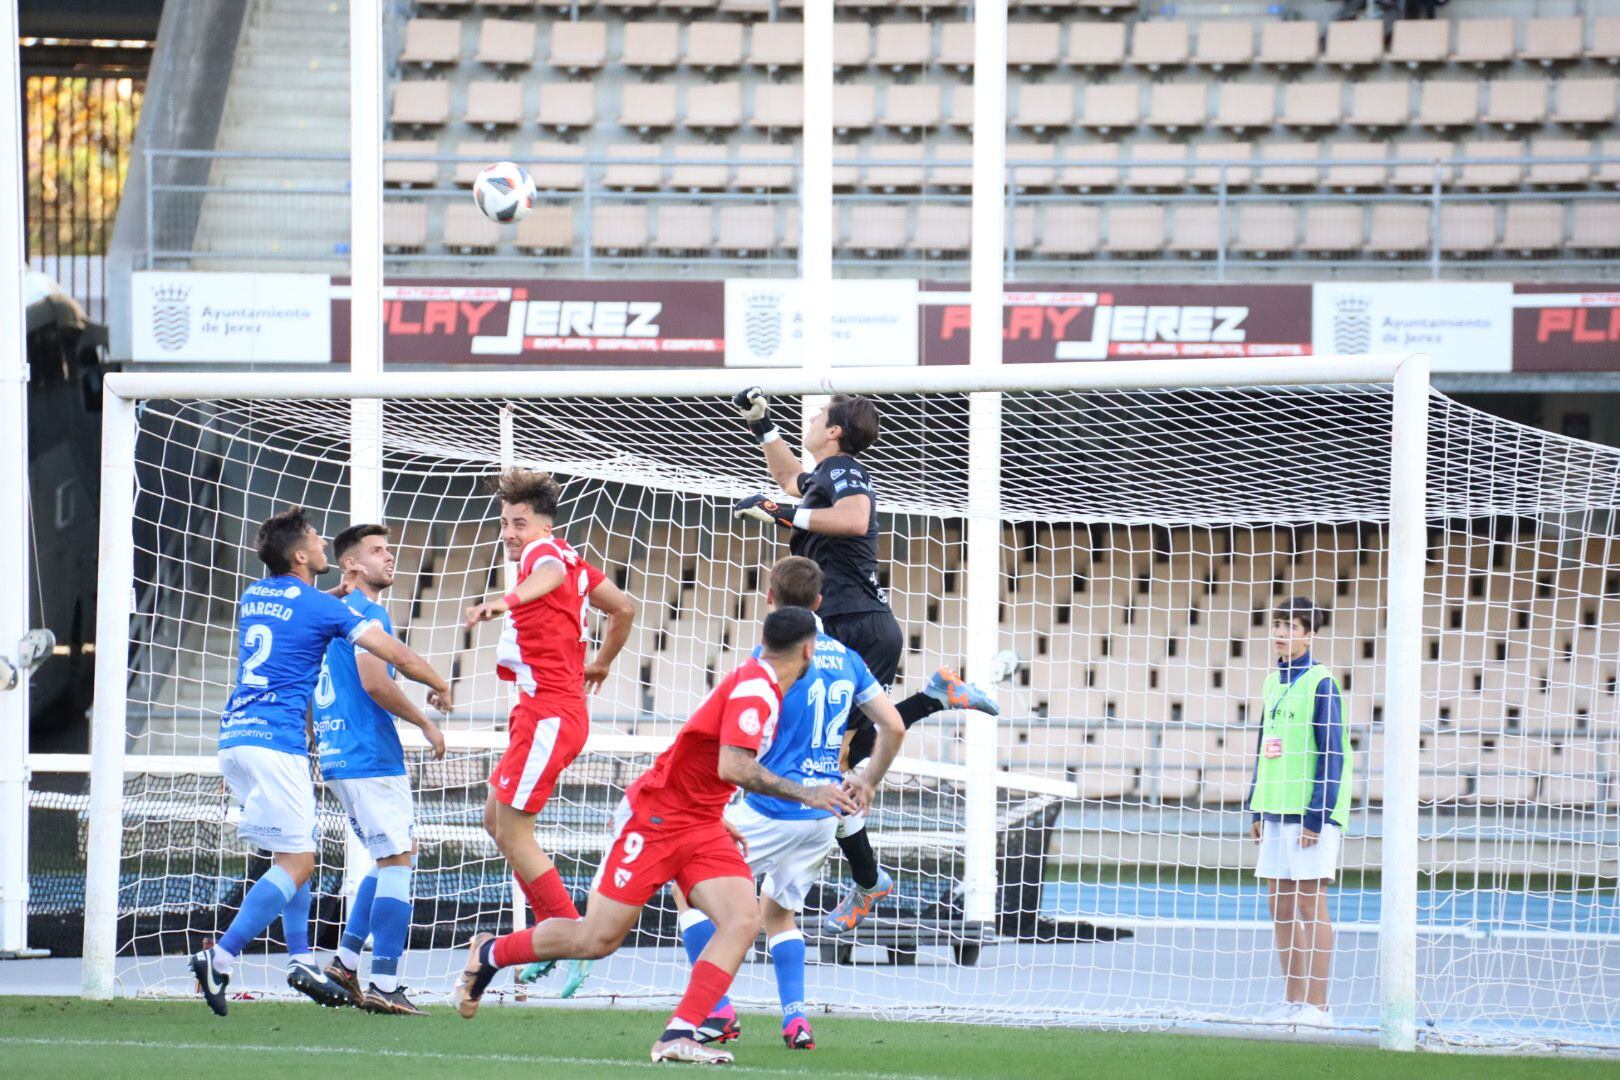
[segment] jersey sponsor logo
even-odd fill
[[[757,735],[761,732],[761,721],[757,710],[750,709],[745,711],[738,717],[738,725],[741,730],[750,736]]]
[[[841,492],[850,486],[847,480],[839,480],[834,485],[835,492]]]
[[[509,787],[511,783],[511,777],[507,775],[502,775],[499,780],[499,786],[503,788]]]
[[[295,585],[288,585],[282,594],[287,598],[294,598],[301,594],[301,590],[299,586]]]
[[[616,887],[621,889],[627,886],[633,875],[631,870],[623,868],[617,868],[614,874],[614,882]]]
[[[832,470],[830,474],[831,479],[837,480],[845,476],[846,470],[841,468]]]

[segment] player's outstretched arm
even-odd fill
[[[784,778],[764,768],[753,751],[737,746],[721,745],[717,772],[721,779],[749,791],[794,801],[815,809],[831,811],[841,816],[860,811],[860,806],[842,787],[832,784],[809,786]]]
[[[899,713],[886,694],[880,694],[861,705],[862,712],[875,724],[876,737],[873,749],[863,768],[851,774],[844,785],[864,804],[868,804],[900,750],[905,734],[905,725]]]
[[[559,587],[566,578],[566,571],[559,561],[544,561],[527,577],[520,581],[514,590],[498,600],[468,607],[465,618],[465,627],[470,629],[479,623],[504,616],[514,608],[537,600]]]
[[[418,654],[379,626],[374,625],[365,631],[355,643],[372,655],[393,666],[404,676],[430,689],[429,702],[446,714],[452,709],[452,697],[450,685]]]
[[[382,659],[368,653],[356,653],[356,664],[363,689],[382,709],[419,729],[430,746],[435,759],[443,759],[446,749],[444,737],[436,725],[411,702],[388,672],[388,666]]]
[[[604,613],[607,619],[602,641],[593,658],[584,668],[584,685],[587,693],[594,693],[604,682],[614,661],[628,641],[637,612],[635,601],[610,581],[603,580],[587,596],[590,606]]]
[[[799,478],[802,472],[801,462],[782,439],[778,428],[770,418],[768,398],[759,387],[755,386],[739,391],[733,398],[733,404],[761,445],[768,468],[774,481],[791,497],[801,497]]]

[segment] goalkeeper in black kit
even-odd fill
[[[860,655],[876,680],[887,688],[896,677],[904,639],[879,581],[877,567],[877,507],[872,478],[858,457],[878,439],[879,419],[875,405],[865,397],[837,395],[805,427],[804,448],[817,464],[812,472],[803,472],[799,457],[787,446],[769,415],[769,401],[758,387],[740,391],[732,401],[761,445],[772,477],[787,495],[799,500],[797,507],[785,506],[765,495],[752,496],[736,504],[735,516],[774,524],[790,531],[790,552],[814,560],[823,572],[822,602],[818,612],[826,633]],[[869,916],[877,902],[894,890],[893,878],[878,867],[862,816],[840,819],[839,844],[851,868],[854,885],[824,922],[831,933],[850,932]],[[935,671],[922,691],[896,704],[906,727],[945,709],[973,709],[995,714],[998,708],[986,690],[963,681],[948,667]],[[859,718],[848,745],[847,767],[853,769],[870,756],[876,729]]]

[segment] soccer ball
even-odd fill
[[[486,216],[498,223],[515,223],[527,217],[534,209],[537,199],[537,192],[534,180],[526,170],[511,162],[496,162],[480,171],[474,181],[472,191],[475,203]]]

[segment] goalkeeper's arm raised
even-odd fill
[[[768,398],[758,386],[738,391],[732,402],[761,446],[772,478],[786,494],[795,498],[803,495],[798,484],[803,465],[781,437],[780,431],[770,418]]]

